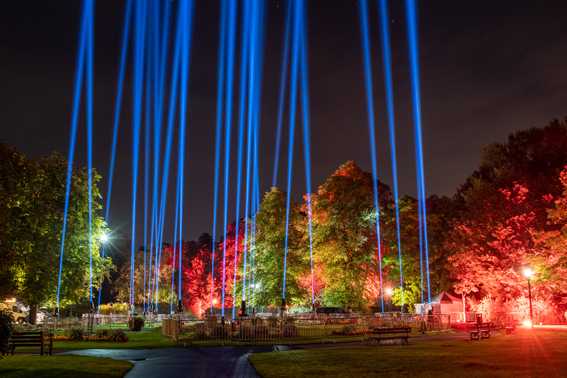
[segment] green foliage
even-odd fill
[[[283,277],[283,270],[285,235],[285,219],[286,215],[285,194],[276,188],[272,188],[264,197],[256,218],[257,232],[255,250],[256,267],[255,274],[256,285],[255,296],[256,305],[266,306],[270,305],[277,306],[281,304]],[[290,211],[290,225],[288,233],[288,244],[286,290],[286,297],[289,305],[298,301],[304,301],[306,296],[305,290],[299,285],[299,277],[306,269],[305,262],[300,253],[299,242],[301,235],[299,231],[293,226],[297,221],[300,215],[297,208],[293,207]]]
[[[133,318],[129,320],[129,327],[130,331],[134,331],[138,332],[142,330],[144,326],[144,319],[141,317],[133,317]]]
[[[1,284],[0,294],[13,294],[31,306],[54,305],[57,280],[57,270],[63,221],[67,163],[60,155],[56,154],[37,160],[31,160],[5,145],[0,144],[0,254],[3,260],[0,269],[0,277],[7,285]],[[73,173],[68,216],[68,228],[66,238],[61,298],[62,304],[79,302],[88,296],[89,260],[87,170],[79,169]],[[97,237],[105,231],[104,221],[100,215],[101,205],[101,196],[97,185],[101,177],[93,171],[93,238],[92,242],[94,283],[98,284],[111,267],[110,259],[103,259],[99,254],[100,244]]]
[[[119,330],[114,330],[111,335],[111,341],[123,343],[128,342],[128,337],[126,333],[122,330],[121,330],[117,329]]]
[[[84,337],[84,332],[82,328],[74,328],[70,330],[69,336],[69,340],[72,341],[83,341]]]
[[[347,307],[360,309],[366,306],[363,296],[366,279],[376,244],[373,234],[375,218],[368,215],[373,212],[373,197],[372,180],[369,174],[363,171],[352,162],[348,162],[343,165],[320,186],[316,195],[312,196],[313,206],[314,232],[314,259],[316,264],[323,267],[324,284],[323,301],[325,305]]]

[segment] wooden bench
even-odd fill
[[[469,330],[470,338],[470,340],[477,340],[486,339],[490,338],[491,334],[491,323],[479,323],[475,325],[475,327]]]
[[[53,339],[52,334],[44,331],[24,331],[22,332],[15,332],[10,336],[8,348],[11,352],[12,356],[14,354],[16,347],[39,347],[41,356],[45,354],[52,355]]]
[[[380,344],[382,340],[400,340],[402,344],[409,344],[409,335],[411,331],[411,327],[395,327],[391,328],[372,328],[366,340],[371,342],[369,343],[375,343]]]

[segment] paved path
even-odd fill
[[[195,377],[258,378],[258,376],[248,360],[248,354],[255,352],[271,351],[272,347],[266,347],[221,347],[199,348],[171,348],[136,350],[120,349],[113,350],[109,349],[91,349],[66,352],[70,354],[110,358],[122,360],[128,360],[134,363],[134,367],[125,377],[134,378],[158,377],[162,378]]]

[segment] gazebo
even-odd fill
[[[416,314],[425,315],[443,315],[448,316],[448,320],[451,322],[455,322],[464,321],[465,312],[464,308],[464,299],[455,296],[445,291],[432,298],[430,303],[421,303],[415,304],[415,310]]]

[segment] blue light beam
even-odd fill
[[[368,25],[368,5],[367,0],[360,0],[359,5],[359,13],[361,29],[361,35],[363,50],[363,60],[365,76],[365,85],[367,104],[368,125],[370,146],[373,182],[373,196],[376,219],[376,223],[377,257],[379,274],[380,296],[381,312],[384,312],[383,280],[382,265],[381,237],[380,222],[379,192],[378,185],[377,156],[375,129],[375,117],[373,91],[372,80],[371,55]]]

